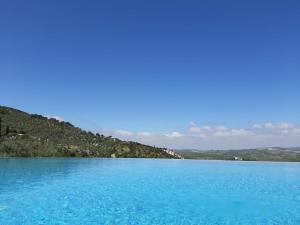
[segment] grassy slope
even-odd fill
[[[163,151],[163,149],[144,145],[134,142],[126,142],[118,139],[88,132],[76,127],[69,123],[47,118],[39,115],[33,115],[11,108],[0,106],[0,117],[2,120],[2,129],[0,141],[0,156],[77,156],[100,157],[133,157],[156,158],[171,158],[170,155]],[[7,131],[7,125],[9,128]]]

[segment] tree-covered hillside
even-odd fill
[[[11,108],[0,106],[0,156],[22,156],[26,157],[49,156],[63,156],[102,157],[133,157],[156,158],[174,158],[163,149],[145,145],[139,143],[122,141],[116,138],[104,136],[100,134],[94,134],[75,127],[70,123],[48,118],[40,115],[30,114]]]

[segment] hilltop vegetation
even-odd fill
[[[212,150],[208,151],[192,150],[182,150],[177,152],[187,159],[192,159],[223,160],[235,160],[236,157],[238,160],[253,161],[283,161],[300,162],[300,152],[298,148],[285,149],[283,148],[263,148],[261,149],[256,149],[234,150]]]
[[[11,108],[0,106],[0,156],[18,156],[27,157],[50,156],[92,157],[128,157],[159,158],[173,158],[175,157],[165,152],[166,149],[149,146],[134,142],[128,142],[112,137],[107,137],[103,135],[85,131],[72,125],[71,123],[48,118],[40,115],[30,114]]]

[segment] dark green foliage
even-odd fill
[[[2,120],[2,127],[6,127],[7,135],[0,137],[0,156],[21,156],[25,157],[48,156],[60,156],[83,157],[126,157],[161,158],[172,158],[164,149],[140,144],[135,142],[126,142],[110,136],[106,137],[102,135],[84,131],[79,128],[75,127],[70,123],[66,122],[61,122],[55,119],[49,119],[43,116],[34,114],[31,115],[18,110],[6,107],[0,106],[0,116]]]
[[[6,128],[5,135],[9,135],[10,131],[10,128],[7,124]]]

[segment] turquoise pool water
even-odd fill
[[[167,225],[178,224],[187,225],[194,224],[217,225],[300,225],[300,163],[240,162],[217,161],[174,160],[129,159],[32,159],[8,158],[0,160],[0,225],[65,224],[71,225],[84,224],[145,225],[149,224],[158,225],[163,224]]]

